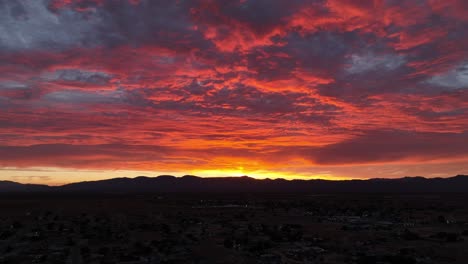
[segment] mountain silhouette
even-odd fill
[[[51,187],[46,185],[30,184],[21,184],[16,182],[10,181],[0,181],[0,192],[33,192],[44,191],[48,191],[54,189]]]
[[[468,192],[468,176],[463,175],[447,178],[437,178],[409,177],[394,179],[345,180],[340,181],[324,180],[317,179],[311,180],[256,179],[245,176],[241,177],[229,177],[205,178],[189,175],[178,177],[166,175],[156,177],[116,178],[112,179],[95,181],[73,183],[60,186],[53,186],[29,184],[24,184],[8,181],[0,181],[0,192],[81,192],[104,193],[138,193],[161,192],[298,192],[321,193],[357,193],[361,192],[370,193],[379,193],[383,192],[404,193],[451,192]]]

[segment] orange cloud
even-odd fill
[[[0,8],[0,16],[16,27],[4,29],[0,46],[0,167],[45,167],[108,170],[194,172],[210,174],[217,172],[275,175],[358,177],[367,173],[361,166],[371,166],[376,174],[388,172],[393,176],[437,168],[439,174],[448,175],[466,156],[465,140],[468,129],[467,32],[465,1],[408,1],[398,5],[390,1],[271,1],[263,0],[231,1],[130,1],[78,0],[74,1],[50,1],[49,6],[35,6],[26,1],[11,14],[12,2]],[[409,169],[400,171],[394,168],[399,164]],[[429,169],[415,169],[418,164]]]

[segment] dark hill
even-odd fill
[[[51,190],[53,188],[46,185],[28,184],[22,184],[10,181],[0,181],[0,192],[39,192]]]

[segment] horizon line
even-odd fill
[[[55,185],[35,183],[23,183],[15,181],[7,180],[0,180],[0,182],[6,182],[19,184],[24,185],[30,185],[54,187],[60,187],[74,184],[85,183],[89,183],[107,181],[119,179],[124,179],[133,180],[139,178],[143,178],[156,179],[162,177],[168,177],[178,179],[186,178],[191,177],[202,179],[236,179],[245,178],[257,181],[274,180],[280,180],[288,182],[297,181],[317,181],[338,182],[361,181],[367,181],[376,180],[389,181],[407,179],[416,179],[418,178],[427,180],[436,179],[449,179],[459,177],[468,177],[468,174],[459,174],[451,176],[445,177],[436,177],[414,176],[407,176],[395,178],[384,178],[380,177],[372,178],[360,178],[338,179],[312,178],[309,179],[297,178],[288,179],[284,178],[257,178],[246,175],[238,176],[222,176],[206,177],[188,174],[180,176],[165,174],[155,176],[151,176],[141,175],[133,177],[117,177],[105,179],[73,182],[62,184]]]

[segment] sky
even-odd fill
[[[314,178],[337,179],[366,178],[392,178],[408,176],[445,177],[468,172],[468,17],[468,0],[181,0],[166,1],[132,0],[0,0],[0,180],[57,185],[71,182],[121,177],[192,174],[206,177],[247,175],[258,178]]]

